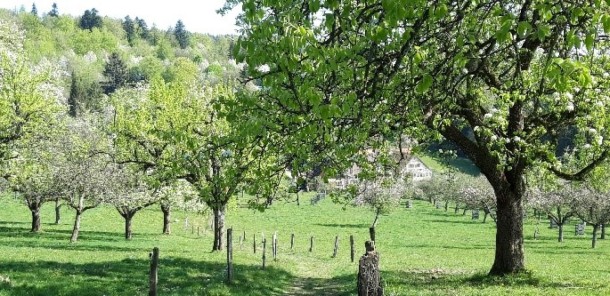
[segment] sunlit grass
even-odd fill
[[[148,254],[154,246],[160,247],[159,295],[354,295],[357,263],[350,263],[349,234],[355,237],[357,258],[362,255],[373,213],[363,208],[343,208],[327,200],[312,206],[306,197],[300,207],[293,202],[279,201],[263,213],[238,206],[229,211],[226,223],[234,229],[235,282],[229,285],[224,282],[226,253],[210,253],[212,241],[206,217],[175,210],[172,236],[161,235],[162,214],[156,206],[139,213],[134,218],[134,237],[132,241],[124,241],[122,218],[111,208],[98,208],[85,213],[79,242],[70,245],[69,239],[73,215],[66,207],[62,208],[63,219],[60,225],[51,224],[54,220],[52,203],[43,207],[43,231],[37,234],[29,233],[29,211],[21,204],[6,197],[0,202],[0,295],[146,295],[148,290]],[[540,223],[540,238],[533,240],[535,223],[531,214],[525,228],[526,262],[530,272],[519,276],[502,278],[490,278],[485,275],[493,262],[495,230],[494,222],[482,223],[461,215],[435,208],[426,202],[416,200],[414,209],[398,208],[389,215],[382,217],[377,228],[377,243],[387,295],[610,295],[610,243],[599,241],[597,249],[590,249],[590,237],[575,237],[568,227],[564,244],[556,242],[556,230],[547,228],[547,223]],[[278,261],[272,261],[270,239],[276,230],[279,238]],[[267,238],[267,269],[261,269],[262,234]],[[339,257],[331,258],[336,234],[340,239]],[[258,252],[253,255],[252,238],[256,234]],[[290,233],[295,233],[296,246],[290,250]],[[314,235],[314,250],[309,253],[309,239]],[[241,247],[238,240],[245,230],[246,238]],[[184,221],[187,216],[191,225],[185,229]]]

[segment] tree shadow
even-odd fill
[[[334,223],[317,223],[313,225],[327,227],[346,228],[358,228],[367,229],[371,226],[368,224],[363,223],[357,224],[352,224]]]
[[[489,224],[489,221],[485,223],[482,222],[482,220],[449,220],[431,219],[427,219],[425,220],[421,220],[427,222],[439,223],[443,223],[462,224],[466,224],[470,225],[477,224],[481,224],[486,225],[484,224]]]
[[[446,291],[446,287],[471,287],[477,289],[481,289],[502,287],[507,289],[514,288],[531,288],[539,291],[542,289],[558,289],[570,287],[574,288],[580,285],[584,288],[587,287],[585,282],[581,284],[570,282],[551,282],[540,279],[530,272],[504,276],[491,276],[485,273],[475,273],[475,274],[464,272],[446,271],[442,269],[431,269],[429,270],[415,270],[396,272],[382,272],[382,278],[386,286],[400,287],[406,291]]]
[[[27,262],[17,261],[0,263],[0,268],[5,277],[10,277],[10,283],[0,284],[0,295],[31,296],[44,295],[146,295],[148,291],[148,281],[149,261],[145,259],[125,259],[120,261],[101,262],[80,264],[52,262],[53,261]],[[283,295],[289,285],[293,282],[295,277],[285,270],[273,267],[269,267],[263,271],[259,266],[241,265],[234,265],[234,281],[230,284],[225,284],[226,268],[224,264],[169,257],[159,259],[159,278],[158,291],[160,295]]]

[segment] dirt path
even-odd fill
[[[324,268],[328,268],[328,262],[321,260],[300,260],[296,270],[295,278],[289,288],[285,291],[284,295],[294,295],[327,296],[350,295],[349,291],[349,287],[346,287],[345,279],[333,278],[324,278],[316,277],[320,274],[324,274],[327,272],[321,272]]]
[[[302,278],[300,277],[295,279],[291,287],[287,290],[285,295],[303,295],[301,296],[309,295],[324,296],[339,295],[343,293],[341,285],[334,283],[330,279],[314,278]]]

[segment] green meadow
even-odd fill
[[[293,201],[277,201],[264,212],[248,209],[239,202],[227,211],[227,225],[234,229],[234,283],[226,284],[226,252],[211,253],[212,237],[207,215],[173,211],[172,235],[161,235],[162,215],[156,206],[139,212],[133,220],[134,238],[127,242],[123,237],[123,220],[114,209],[105,206],[84,213],[79,241],[73,244],[69,243],[73,214],[67,207],[62,207],[62,222],[54,226],[54,211],[52,202],[42,207],[43,230],[39,233],[29,233],[30,213],[20,201],[4,195],[0,203],[0,295],[146,295],[148,291],[149,254],[153,247],[160,248],[159,295],[355,295],[357,261],[363,251],[373,213],[365,208],[343,208],[326,199],[312,206],[306,196],[299,207]],[[493,278],[485,276],[493,261],[495,228],[491,218],[485,223],[453,210],[436,209],[426,201],[415,201],[413,209],[397,208],[390,214],[382,217],[377,228],[376,242],[386,295],[610,295],[610,243],[601,239],[596,249],[590,249],[590,227],[585,237],[573,235],[575,221],[566,228],[565,243],[556,242],[557,229],[549,229],[547,220],[537,221],[530,212],[525,228],[526,264],[530,272],[515,277]],[[278,236],[278,257],[272,260],[270,241],[274,231]],[[349,235],[354,235],[356,245],[356,262],[350,262]],[[262,235],[267,239],[267,267],[262,270]],[[338,257],[332,258],[335,236],[339,236]],[[290,237],[293,232],[295,236],[295,249],[290,249]],[[538,224],[540,236],[535,240],[533,234]],[[257,253],[253,252],[253,235],[256,239]],[[313,251],[309,252],[311,235],[314,239]],[[240,245],[240,237],[245,231],[246,236]],[[189,227],[183,223],[188,216]]]

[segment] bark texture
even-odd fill
[[[171,205],[167,204],[161,203],[161,209],[163,213],[163,234],[167,235],[171,234]]]

